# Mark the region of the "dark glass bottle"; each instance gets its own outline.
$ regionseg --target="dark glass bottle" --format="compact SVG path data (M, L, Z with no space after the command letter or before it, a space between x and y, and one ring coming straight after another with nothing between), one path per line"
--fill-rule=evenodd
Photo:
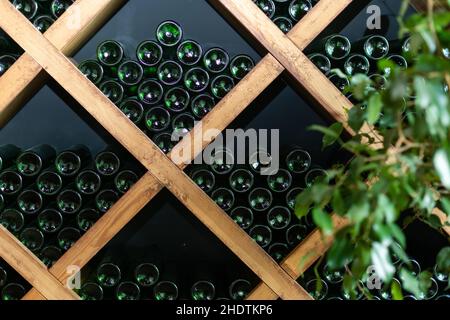
M18 172L22 175L26 177L35 177L40 173L42 169L48 167L56 157L56 152L54 148L49 145L43 144L31 148L27 150L19 155L16 161Z
M5 170L3 169L8 168L13 165L16 159L20 153L21 149L14 145L10 144L3 144L5 145L0 145L0 171Z
M72 177L76 175L91 159L91 155L89 150L86 146L82 145L75 145L70 148L58 154L55 160L55 164L57 172L64 177Z

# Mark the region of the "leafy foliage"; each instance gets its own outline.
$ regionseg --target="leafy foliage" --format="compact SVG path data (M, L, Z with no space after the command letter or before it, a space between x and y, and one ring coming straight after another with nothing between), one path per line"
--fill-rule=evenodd
M351 78L351 91L353 99L357 102L348 112L348 123L336 123L329 127L315 126L311 128L324 134L323 147L339 142L342 148L352 153L354 157L344 165L337 166L328 171L328 178L317 182L297 197L296 214L300 217L310 214L325 236L335 233L335 241L327 255L327 262L330 268L346 268L352 276L345 279L344 286L354 289L359 281L364 280L367 268L372 265L385 284L391 282L395 271L393 255L406 262L404 226L416 218L441 231L444 225L449 226L450 206L450 110L448 89L450 82L450 10L436 12L430 5L428 13L414 15L402 24L400 38L408 34L411 38L411 49L408 58L408 68L402 69L387 59L378 63L379 71L387 77L385 88L381 89L367 75L359 74ZM419 297L431 284L431 274L426 271L415 277L406 267L399 272L403 288ZM438 268L450 274L450 246L443 249L437 258ZM329 211L348 219L349 225L338 231L334 230ZM448 218L444 224L432 213L435 207L442 208ZM351 128L355 134L346 140L340 137L344 127ZM391 292L394 298L402 298L397 283L392 282ZM403 12L398 21L404 21ZM402 220L406 211L407 218Z

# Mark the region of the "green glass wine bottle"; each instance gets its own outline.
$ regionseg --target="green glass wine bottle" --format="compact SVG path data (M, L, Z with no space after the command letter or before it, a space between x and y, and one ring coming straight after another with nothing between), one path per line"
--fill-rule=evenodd
M206 193L209 193L214 189L215 185L215 176L213 172L209 170L205 169L197 169L199 170L195 170L190 174L191 178L196 184L198 186Z
M348 76L353 76L356 74L368 74L370 70L371 66L371 65L368 59L364 56L360 54L351 54L347 59L344 64L343 68L345 72Z
M287 33L293 28L293 24L291 20L287 17L282 16L278 16L273 19L273 21L277 26L283 33Z
M114 40L106 40L99 44L97 48L97 58L100 63L105 66L110 68L112 74L116 74L117 68L123 60L125 55L125 51L123 46L118 42Z
M50 234L54 233L58 231L62 228L64 221L62 216L60 212L54 209L49 208L44 210L38 215L37 221L39 229L45 234Z
M119 81L127 90L128 94L135 95L137 94L138 85L141 81L143 79L144 73L143 67L137 62L132 60L125 60L119 65L117 74Z
M169 111L164 108L160 106L156 107L154 107L148 110L148 111L145 115L145 124L147 129L151 132L159 132L163 131L169 127L171 122L171 117Z
M327 297L328 293L328 286L326 282L322 279L312 279L307 282L305 289L310 295L310 296L314 298L314 300L323 300Z
M14 170L16 168L11 168L0 172L0 191L4 196L6 199L7 197L11 198L16 195L21 191L23 184L23 180L21 175Z
M370 35L359 40L352 45L355 51L362 53L370 59L375 60L379 60L385 58L389 53L390 49L389 42L384 36L378 35Z
M89 149L84 145L75 145L60 153L56 156L55 163L56 170L61 176L66 177L72 177L78 174L82 167L86 166L86 164L92 159L91 154Z
M38 15L40 16L36 16L33 21L33 25L37 28L36 29L42 33L45 33L55 21L54 18L48 15Z
M276 9L275 4L273 0L255 0L256 5L270 18L271 18L274 16Z
M272 204L273 199L272 194L269 189L263 188L254 188L250 193L248 197L248 201L251 209L255 211L264 211L268 209Z
M122 273L119 267L115 264L110 262L106 262L99 265L96 271L96 275L97 281L102 287L107 288L112 288L117 286L121 280L122 278Z
M19 240L31 251L33 252L37 252L43 247L44 243L44 234L37 228L33 227L29 227L22 230L19 236Z
M216 77L211 81L211 91L214 97L220 99L224 98L234 87L235 83L233 79L229 76L225 75L220 75Z
M43 144L31 148L20 154L17 159L16 164L18 172L25 177L36 177L40 173L42 169L48 167L52 163L56 156L56 152L54 148L49 145Z
M312 6L309 0L294 0L290 3L288 11L290 18L294 21L298 21L306 15L312 8Z
M46 268L51 268L59 259L62 255L63 254L60 248L57 247L53 245L48 245L50 246L47 246L42 249L41 250L38 255L39 259L48 267Z
M181 113L174 118L172 122L173 135L178 138L180 138L187 134L194 128L195 122L195 118L189 113Z
M290 210L288 208L280 206L275 206L270 209L267 215L267 220L268 224L272 229L277 230L285 229L290 223L292 218Z
M124 194L130 190L130 189L138 180L139 179L136 173L130 170L123 170L117 174L114 180L115 189L121 194Z
M192 92L198 93L203 91L207 89L209 84L210 80L209 74L204 69L197 67L190 69L185 73L184 80L184 84L187 89Z
M101 176L106 178L114 176L120 169L121 165L121 162L117 154L111 151L106 150L96 155L95 160L95 167L97 171Z
M43 196L50 197L56 196L60 191L62 189L63 183L62 177L56 172L50 170L46 170L41 173L36 180L36 185L37 189Z
M69 7L73 4L73 1L71 0L53 0L51 4L51 12L54 18L57 19L66 11L67 11Z
M88 169L80 172L77 176L75 180L75 184L77 189L81 195L86 196L90 196L96 194L100 190L102 182L100 175L96 172L92 170Z
M143 82L142 82L138 88L138 92L137 96L141 102L147 105L154 105L156 104L163 98L164 92L163 88L160 83L155 80L150 79Z
M288 171L284 169L279 169L278 172L272 175L267 176L267 183L270 189L274 192L280 193L283 192L287 191L291 186L292 182L292 176L289 171Z
M151 263L140 263L134 270L134 278L137 284L140 286L145 288L150 287L154 285L158 282L160 276L160 272L158 268L155 264Z
M299 148L296 148L290 152L286 157L286 164L289 171L295 174L300 174L306 172L310 167L312 162L310 154L306 151Z
M170 86L176 85L178 83L182 80L183 74L183 70L181 66L181 65L176 62L171 60L167 60L160 64L158 68L157 73L159 81L165 85Z
M92 82L96 85L99 85L103 79L104 75L104 71L103 67L100 63L95 60L84 60L78 65L78 69Z
M157 66L161 62L163 55L163 50L161 46L157 42L149 40L147 40L140 43L137 48L136 53L137 58L139 62L142 66L144 70L144 75L149 78L156 78Z
M232 300L244 300L252 290L252 285L248 280L242 279L238 279L234 281L233 281L229 287L229 295Z
M156 33L156 37L159 43L167 47L172 47L177 45L182 39L183 35L183 31L180 25L173 21L165 21L160 24L157 29Z
M188 106L190 101L190 94L184 89L180 87L173 87L167 91L164 97L164 103L167 108L171 111L176 113L184 111Z
M193 99L191 103L191 110L194 115L197 119L201 119L207 115L214 107L215 105L215 101L213 97L211 95L207 94L200 94Z
M246 230L250 228L253 225L254 221L254 217L253 213L249 208L241 206L237 207L236 207L231 211L230 216L242 229Z
M58 209L65 215L72 215L77 213L81 209L83 202L82 197L79 192L75 191L77 186L71 185L66 188L66 189L59 193L56 199Z
M230 211L233 207L235 203L235 197L232 191L226 188L218 188L212 192L211 197L216 204L223 210L226 211Z
M215 297L216 291L215 287L213 283L209 281L201 280L202 281L198 281L192 285L191 290L191 297L194 301L203 300L213 300Z
M139 286L135 283L131 281L124 281L126 282L122 282L117 286L116 293L116 299L120 301L130 301L139 300L141 294Z
M43 199L40 193L32 189L27 189L23 191L22 191L17 198L17 206L20 210L23 213L28 216L34 215L38 213L42 209L43 205Z
M163 132L158 134L153 137L153 142L166 154L168 154L175 146L177 141L174 141L171 133Z
M100 83L99 88L107 98L111 100L112 103L117 104L123 99L125 92L125 90L121 83L115 80L107 80Z
M103 300L104 296L104 292L102 287L96 283L92 282L88 282L83 284L79 291L79 295L82 300L87 301L99 301Z
M102 190L96 195L95 200L96 207L101 213L105 213L119 200L119 196L116 191L115 191L111 189L106 189Z
M11 55L2 55L4 56L0 56L0 77L5 74L8 69L16 62L16 57L15 57Z
M12 301L21 300L24 295L25 295L26 291L23 285L16 283L9 283L4 286L1 291L1 300L10 301Z
M17 210L12 208L7 208L0 213L0 224L3 226L12 233L16 235L23 229L25 223L25 219L23 215L20 211Z
M38 12L39 6L38 8L38 3L34 0L15 0L12 2L14 7L24 15L28 20L32 20L36 15Z
M137 97L131 97L124 100L120 103L120 109L127 117L129 119L135 124L138 125L141 121L143 119L144 113L144 108L142 104L137 100Z
M222 72L228 67L230 60L228 53L224 50L220 48L214 47L205 52L204 56L203 57L203 63L206 68L208 72L216 73L220 73Z
M280 263L289 253L289 247L284 243L279 243L279 242L271 244L268 250L269 255L278 263Z
M154 287L153 292L155 300L161 301L164 300L177 300L178 298L179 291L177 286L174 282L170 281L159 281Z
M244 193L248 191L253 187L254 181L254 177L252 173L248 170L243 169L240 169L233 171L229 178L229 183L232 190L239 193Z
M62 229L58 232L57 238L58 246L64 251L68 250L81 238L81 234L79 230L75 228L71 227L66 227Z
M287 229L285 235L286 241L287 243L291 248L294 247L300 243L305 239L308 234L308 229L305 225L299 224L294 224Z
M254 68L255 64L252 58L247 55L238 55L231 60L230 65L230 70L231 74L236 80L240 80L242 79Z
M315 53L308 55L308 57L311 61L323 74L328 75L328 74L331 70L331 62L329 58L323 54L321 53Z
M197 64L200 60L202 56L203 52L203 50L200 44L193 40L185 40L178 46L177 53L177 57L180 62L185 65L190 66Z
M10 144L3 144L5 145L0 145L0 171L1 171L13 165L17 157L21 152L21 149L14 145Z
M84 208L84 209L80 211L77 215L76 220L77 226L82 232L86 232L87 231L97 222L100 217L100 213L95 209L91 208Z
M272 232L270 228L268 226L264 225L256 225L251 228L249 232L249 236L260 246L263 248L268 247L272 241Z

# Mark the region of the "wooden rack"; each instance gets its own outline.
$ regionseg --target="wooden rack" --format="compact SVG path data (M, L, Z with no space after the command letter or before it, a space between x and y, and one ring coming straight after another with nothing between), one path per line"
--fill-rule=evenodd
M72 62L69 57L86 41L124 4L125 0L77 0L64 15L59 18L44 35L38 32L29 21L6 0L0 0L0 27L6 32L26 51L0 80L0 127L4 126L31 96L44 85L48 75L55 80L121 144L145 167L148 171L88 232L49 269L4 228L0 226L0 255L33 286L23 299L80 299L75 293L67 288L66 283L70 275L66 270L71 265L83 267L146 205L165 187L180 201L262 280L248 299L313 299L296 281L301 273L314 263L330 246L332 238L324 239L318 230L314 231L279 265L261 248L183 172L185 165L177 166L82 74ZM251 0L211 0L212 4L237 27L248 31L268 52L255 67L202 121L203 129L224 129L240 114L285 70L291 75L296 84L312 96L319 111L324 111L335 120L346 121L347 111L352 105L310 61L302 52L353 0L322 0L285 36ZM184 146L195 145L194 141L201 141L203 149L212 141L204 141L200 131L194 129L193 134L186 137L179 143ZM69 23L73 13L78 13L81 19L76 28ZM335 226L342 227L346 223L341 217L333 216ZM191 159L198 155L191 149Z

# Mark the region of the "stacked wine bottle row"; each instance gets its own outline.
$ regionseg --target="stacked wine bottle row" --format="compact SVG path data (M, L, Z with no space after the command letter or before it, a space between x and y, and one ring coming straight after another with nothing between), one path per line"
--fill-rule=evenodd
M73 4L74 0L9 0L15 7L18 10L29 20L30 20L39 31L44 32Z
M345 93L347 88L350 84L349 77L359 74L369 75L370 79L374 82L377 90L384 90L386 81L392 71L391 67L386 67L381 73L378 68L378 61L385 59L389 60L395 65L404 69L408 67L408 61L412 61L412 53L411 49L410 38L390 41L381 35L371 35L352 43L346 36L335 34L322 39L318 44L307 50L314 52L308 55L311 60L333 83L340 90ZM344 75L331 72L333 69L340 69Z
M312 8L320 0L253 0L254 3L277 25L282 32L287 33L293 28L294 24L307 14Z
M20 241L32 251L49 267L66 251L105 213L112 207L122 194L126 193L133 184L139 179L135 171L127 169L127 164L122 161L116 153L108 150L101 152L93 158L88 148L82 145L76 145L57 154L54 148L48 145L39 145L24 151L13 145L1 145L0 150L0 223L17 236Z
M240 300L244 299L253 288L252 283L245 279L234 279L224 289L223 278L216 280L221 285L216 285L213 280L203 277L183 288L184 282L180 274L173 274L169 271L165 272L161 263L148 262L132 263L128 261L123 263L111 262L105 262L101 263L91 271L87 271L88 275L85 278L81 287L77 292L83 300L175 300L179 299L196 300L226 300L224 299ZM105 258L104 261L114 261L110 258ZM83 275L87 270L83 269Z
M129 52L131 46L112 40L102 42L97 49L97 60L87 60L80 63L79 68L128 118L138 126L167 154L172 148L175 142L192 129L195 121L203 118L254 66L254 62L248 55L237 55L232 60L225 50L215 47L204 52L204 48L195 40L183 40L183 30L175 21L165 21L160 24L156 32L156 41L148 40L141 42L133 52Z
M73 0L9 0L27 19L31 21L38 30L43 33L66 11L73 2ZM10 68L19 57L23 51L9 36L0 29L0 77Z
M375 279L364 283L362 281L357 285L356 293L352 294L343 286L344 278L347 274L346 269L341 269L337 270L329 268L327 264L323 264L319 267L320 279L318 279L311 273L304 278L300 279L300 284L317 300L358 300L362 299L381 300L394 300L391 290L391 286L384 286L382 282ZM448 274L439 270L436 265L430 270L433 275L431 279L431 287L427 290L421 290L420 294L416 296L405 290L401 290L404 300L450 300L450 291L448 287ZM396 267L397 271L393 281L397 284L400 289L402 287L399 274L401 269L406 268L412 275L416 277L421 273L422 269L418 261L414 259L402 262L399 258L393 255L393 261Z
M20 300L30 288L30 285L12 268L2 259L0 257L0 300Z
M314 226L309 217L305 220L299 220L294 213L296 198L303 188L309 186L318 178L326 175L326 171L318 167L312 166L310 154L306 151L299 148L293 148L288 152L278 172L265 172L270 166L272 158L267 152L260 150L249 156L248 165L235 165L233 153L226 149L216 151L212 161L211 165L194 165L189 168L191 177L195 183L213 199L242 229L246 230L253 239L272 256L275 261L279 262L297 245L306 237Z

